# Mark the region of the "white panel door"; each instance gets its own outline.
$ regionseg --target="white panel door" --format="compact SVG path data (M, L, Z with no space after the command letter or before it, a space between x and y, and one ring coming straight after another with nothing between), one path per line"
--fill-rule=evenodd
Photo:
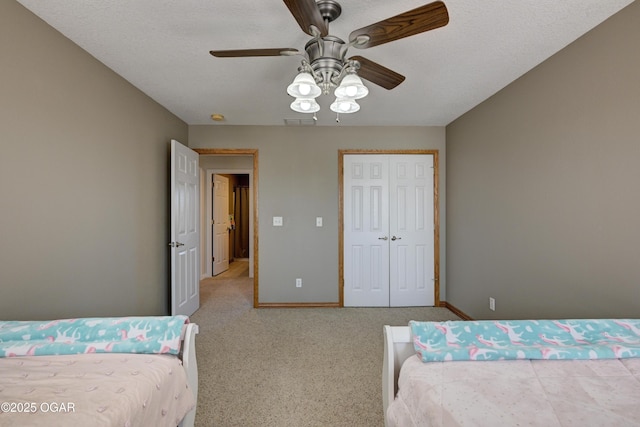
M344 284L343 293L345 306L434 306L434 180L433 155L406 155L362 154L343 156L343 204L344 244L343 248Z
M390 286L390 306L434 306L434 175L432 155L390 155L390 162Z
M213 275L215 276L229 269L229 230L230 226L229 221L229 181L227 177L214 173L213 178L214 183L213 190L214 195L213 200Z
M171 248L171 315L192 315L199 307L199 285L200 269L199 240L200 236L199 229L199 175L198 154L173 139L171 145L171 240L170 244Z
M389 306L389 201L388 158L383 155L344 155L343 160L344 260L344 306Z

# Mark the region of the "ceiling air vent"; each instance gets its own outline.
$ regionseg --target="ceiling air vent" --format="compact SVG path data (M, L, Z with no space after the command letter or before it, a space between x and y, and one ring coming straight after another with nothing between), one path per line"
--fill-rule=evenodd
M285 126L315 126L316 122L313 118L308 118L300 119L294 118L288 119L290 118L285 118L284 120Z

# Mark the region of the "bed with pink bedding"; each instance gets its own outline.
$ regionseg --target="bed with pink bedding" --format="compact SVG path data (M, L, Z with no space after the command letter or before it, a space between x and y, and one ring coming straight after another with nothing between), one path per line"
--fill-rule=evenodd
M164 317L146 317L67 319L44 322L0 322L0 426L120 426L193 426L197 399L197 367L195 355L195 335L198 331L197 325L189 323L185 316L168 316Z
M415 426L625 426L640 425L640 319L590 319L586 320L452 322L412 322L406 327L384 326L385 348L383 378L383 400L386 426L410 427Z

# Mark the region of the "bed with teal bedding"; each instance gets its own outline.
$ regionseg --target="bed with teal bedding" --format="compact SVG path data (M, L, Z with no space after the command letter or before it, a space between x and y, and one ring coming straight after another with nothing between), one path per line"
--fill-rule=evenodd
M61 319L47 321L0 321L0 426L148 426L193 426L197 399L197 367L195 353L195 336L199 329L184 316L147 316L137 317Z
M386 426L485 426L508 425L573 426L617 426L640 425L640 319L563 319L556 320L415 322L403 327L384 326L385 347L383 381L383 401Z

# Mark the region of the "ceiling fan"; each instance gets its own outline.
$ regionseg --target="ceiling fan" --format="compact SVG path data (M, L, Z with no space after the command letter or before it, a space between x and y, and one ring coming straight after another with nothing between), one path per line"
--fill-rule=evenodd
M305 46L305 54L294 48L277 48L230 50L212 50L209 54L221 58L238 57L289 56L300 55L304 58L297 77L293 84L289 86L288 93L297 98L291 106L295 111L312 113L320 109L314 98L321 93L328 94L331 89L336 88L337 101L330 107L333 111L345 113L354 112L360 107L353 100L365 96L368 92L356 74L365 79L388 90L393 89L405 80L404 76L361 56L353 56L347 59L346 54L350 47L365 49L411 36L447 25L449 18L447 9L444 3L440 1L433 2L356 30L350 33L348 44L339 38L329 34L329 24L340 16L342 10L340 4L334 0L283 0L302 30L313 37ZM345 85L354 85L350 89Z

